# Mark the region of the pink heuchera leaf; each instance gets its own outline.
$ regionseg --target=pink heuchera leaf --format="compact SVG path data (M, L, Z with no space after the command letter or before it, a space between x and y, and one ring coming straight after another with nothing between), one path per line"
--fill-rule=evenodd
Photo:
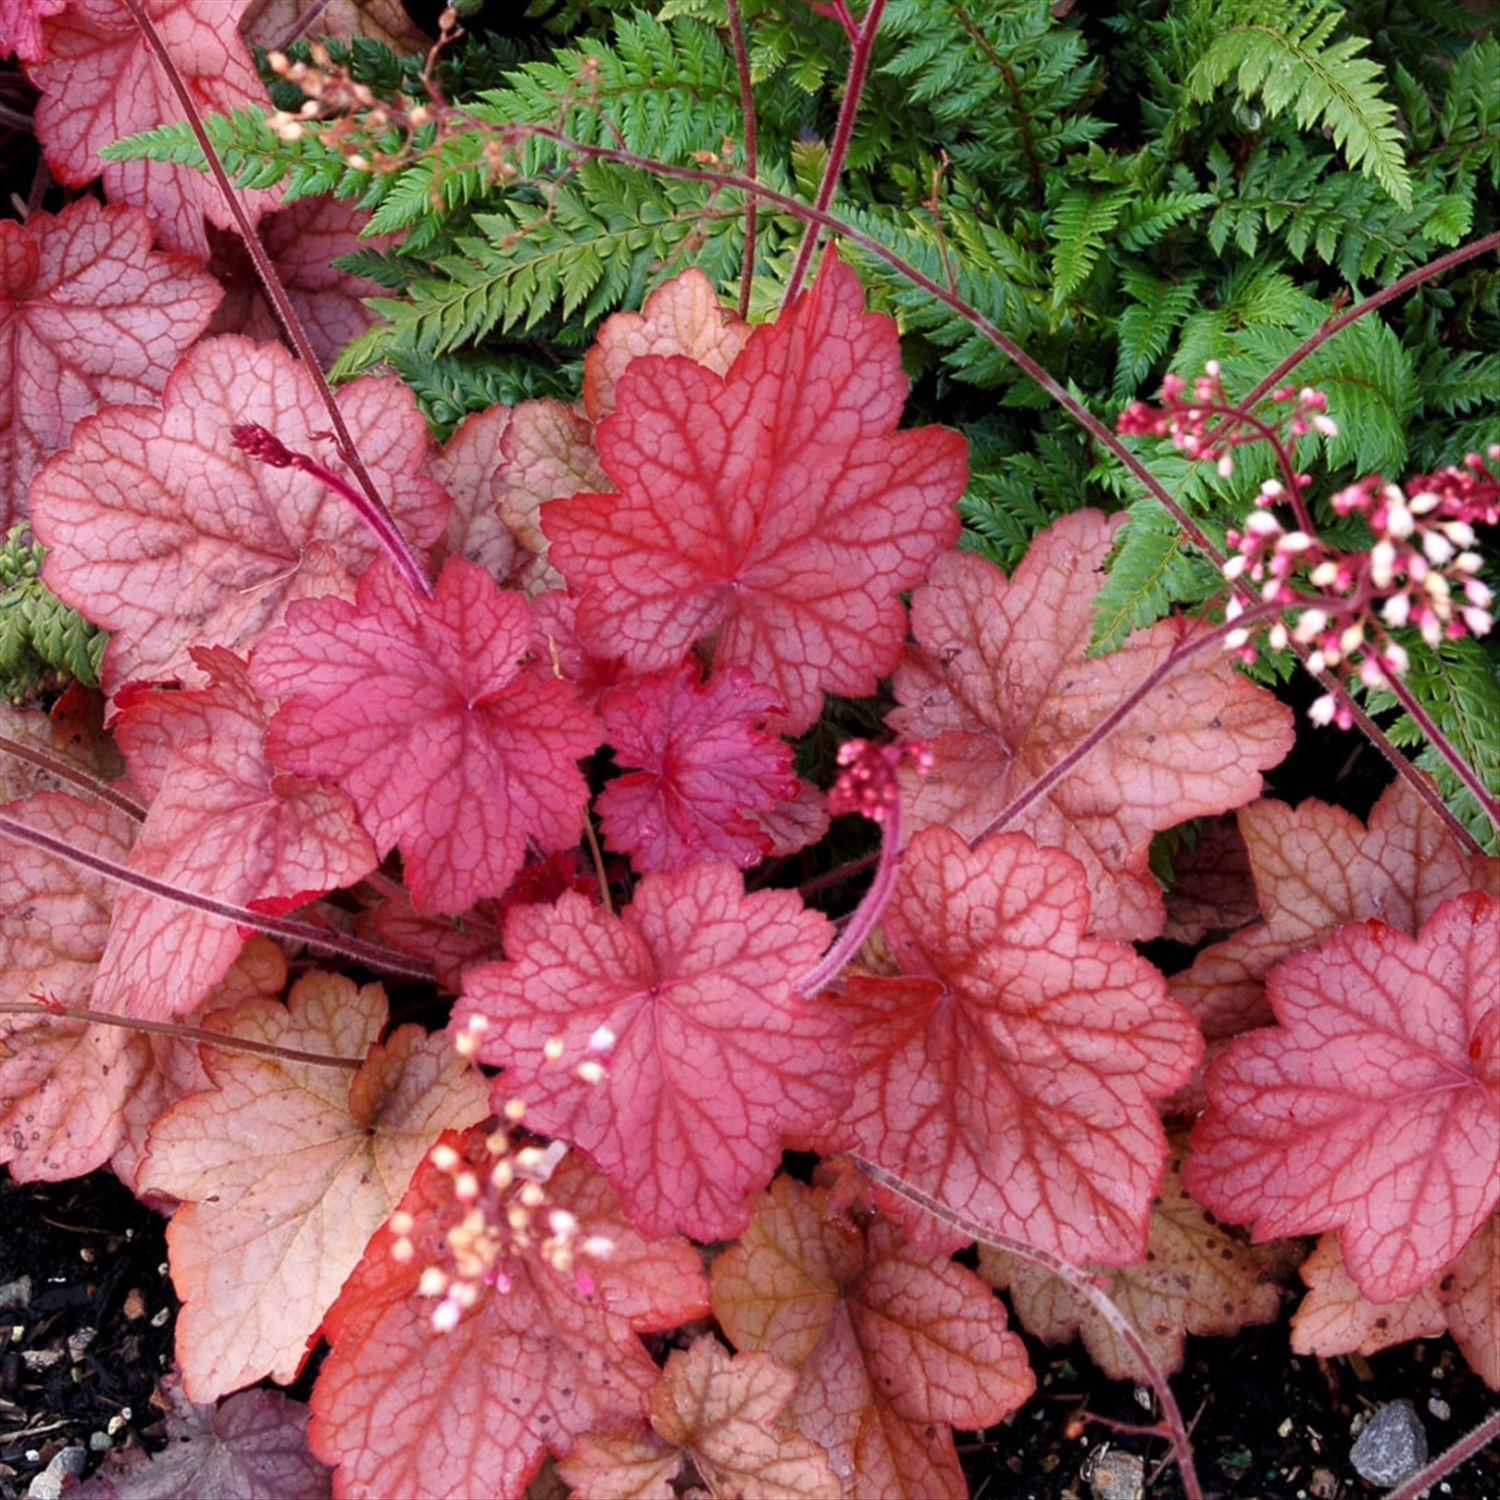
M276 1497L280 1500L326 1500L331 1493L330 1471L310 1454L307 1443L308 1408L277 1391L260 1389L240 1392L219 1405L197 1405L179 1398L171 1402L165 1424L171 1443L154 1456L135 1448L108 1460L105 1468L72 1492L79 1500L203 1500L207 1497Z
M670 1500L673 1491L668 1483L688 1457L710 1494L755 1496L759 1500L842 1500L843 1490L821 1447L784 1423L783 1414L798 1382L795 1373L771 1355L752 1350L731 1356L712 1335L703 1335L687 1349L672 1351L651 1399L651 1431L642 1425L620 1434L585 1436L557 1466L559 1477L583 1494Z
M573 1214L585 1235L612 1239L614 1252L589 1266L592 1292L571 1271L557 1268L540 1254L534 1236L529 1250L517 1250L502 1219L494 1224L500 1258L455 1326L441 1333L433 1327L434 1299L418 1292L426 1268L455 1269L449 1234L469 1211L453 1197L452 1178L424 1162L400 1208L415 1222L405 1237L413 1251L399 1260L391 1253L398 1237L388 1225L375 1236L324 1323L332 1347L312 1395L312 1445L319 1457L338 1466L337 1493L518 1500L548 1450L563 1453L585 1432L618 1428L643 1415L658 1371L636 1334L666 1329L707 1314L706 1290L698 1251L681 1239L646 1242L628 1222L603 1178L580 1157L565 1157L546 1184L546 1210ZM463 1154L486 1177L490 1171L481 1134L471 1138Z
M825 691L863 697L897 661L907 626L899 593L920 582L933 558L958 537L956 502L967 479L963 439L939 428L896 431L906 391L895 324L883 315L866 313L855 273L830 255L811 290L777 321L755 330L723 378L687 358L646 355L631 362L615 389L616 408L595 433L601 462L618 494L579 494L543 507L550 561L578 597L578 625L585 644L643 674L671 669L697 643L711 637L714 668L745 667L787 705L787 731L798 734L816 721Z
M47 17L55 15L67 4L69 0L5 0L0 7L0 58L13 54L25 63L41 62L46 56L41 24Z
M1500 859L1462 850L1444 824L1402 777L1383 791L1365 826L1351 813L1309 797L1296 807L1264 798L1239 811L1238 820L1249 855L1263 922L1204 950L1187 973L1171 979L1172 993L1196 1013L1210 1043L1271 1022L1264 994L1264 977L1287 955L1313 945L1345 924L1375 917L1412 937L1443 901L1477 889L1500 898Z
M950 1424L973 1430L998 1422L1028 1399L1036 1387L1020 1339L1006 1330L1004 1306L974 1273L947 1259L918 1252L886 1221L861 1224L833 1212L829 1192L779 1177L759 1200L746 1234L714 1262L711 1273L713 1310L727 1336L738 1348L764 1350L798 1371L798 1385L788 1414L803 1434L824 1448L848 1495L893 1495L918 1500L967 1500L968 1489L955 1454Z
M36 212L24 224L0 220L0 534L26 513L26 490L45 457L66 445L75 420L104 404L150 400L160 391L170 367L206 326L223 293L213 279L187 258L152 251L150 225L141 211L125 205L107 207L88 197L69 205L57 216Z
M849 976L844 996L829 1003L854 1027L855 1100L820 1140L826 1149L855 1149L952 1207L1001 1233L1077 1262L1127 1263L1145 1254L1150 1203L1160 1184L1168 1147L1152 1100L1184 1081L1201 1047L1189 1014L1169 998L1158 971L1123 944L1086 937L1090 900L1079 863L1022 835L995 835L973 851L951 830L933 827L912 839L883 919L887 942L906 978Z
M791 746L761 726L782 707L742 669L731 669L700 684L697 665L690 660L671 673L631 680L605 695L599 708L606 736L626 774L609 783L596 802L609 849L629 854L638 872L674 870L697 860L726 861L745 868L758 862L770 851L771 839L753 816L798 793Z
M153 799L132 853L131 868L180 887L242 906L281 912L365 877L377 865L375 850L344 794L319 783L277 773L265 753L264 740L272 709L252 692L243 661L226 650L194 651L194 661L213 681L207 690L124 694L116 733L138 783ZM193 1009L227 969L244 942L238 928L224 920L127 887L117 898L111 932L95 987L95 1002L137 1017L164 1019Z
M49 461L32 486L33 529L49 551L43 575L54 592L113 634L101 671L107 691L134 679L199 681L189 654L194 645L224 645L243 653L283 616L288 601L309 594L353 594L354 577L375 559L379 545L350 505L307 473L270 467L237 450L230 437L236 423L259 423L296 451L312 450L336 470L339 465L322 433L326 420L306 372L284 347L226 336L197 345L179 362L166 383L160 407L109 407L77 425L70 448ZM395 379L367 379L342 387L337 398L365 462L404 534L422 548L442 535L450 499L425 470L428 435L411 393Z
M524 907L512 911L504 933L509 962L470 972L449 1028L458 1034L474 1023L481 1031L480 1059L507 1068L499 1091L526 1099L528 1126L567 1139L588 1152L613 1183L634 1223L653 1236L678 1227L701 1241L733 1237L749 1219L748 1193L772 1176L786 1135L809 1130L841 1109L848 1096L845 1025L825 1005L796 998L792 985L820 959L832 939L832 925L788 890L745 894L741 874L728 866L697 864L677 874L644 876L631 903L617 918L576 895L565 895L552 908ZM577 1064L608 1061L598 1082L578 1075ZM561 1040L561 1061L550 1065L543 1050L552 1038Z
M1190 1191L1220 1217L1251 1224L1257 1238L1338 1229L1345 1265L1365 1296L1378 1303L1408 1295L1457 1255L1500 1200L1500 1008L1494 981L1500 970L1500 901L1474 892L1442 904L1414 939L1376 921L1343 927L1316 950L1293 955L1271 973L1267 990L1279 1026L1237 1039L1206 1075L1210 1107L1195 1128L1185 1180Z
M337 268L332 262L360 248L383 250L392 243L388 235L362 239L359 232L369 215L334 197L318 196L299 200L267 216L258 227L260 238L304 327L317 358L326 367L346 344L379 320L361 299L381 293L377 283ZM229 291L212 324L212 333L238 333L259 340L278 340L284 336L238 233L226 231L209 235L214 252L212 267Z
M1152 672L1191 628L1169 620L1132 635L1119 650L1097 659L1087 657L1093 603L1117 522L1088 511L1067 515L1039 534L1011 580L978 555L952 553L938 560L911 604L917 644L894 676L901 708L887 717L893 729L927 741L934 757L933 775L911 788L910 811L913 828L942 823L973 839ZM1228 655L1203 652L1165 679L1091 754L1006 826L1073 854L1088 870L1094 933L1123 940L1147 939L1161 932L1165 915L1159 886L1147 867L1152 833L1196 816L1223 812L1258 795L1261 770L1276 764L1292 745L1291 712L1236 672Z
M652 291L638 311L615 312L602 323L595 344L585 357L582 401L588 420L596 423L615 409L618 383L631 362L645 355L683 355L722 377L726 374L751 334L751 326L724 310L706 274L692 267Z
M53 174L66 186L81 187L101 175L110 201L133 203L151 215L162 247L206 261L208 254L203 217L228 228L229 213L211 178L190 168L144 161L102 162L96 152L116 140L183 117L181 104L122 0L70 0L65 11L42 25L47 59L27 70L42 95L36 110L36 130ZM201 113L226 113L253 103L269 109L269 98L234 27L249 0L144 0L144 5ZM275 192L241 190L240 197L254 220L276 200Z
M177 1322L177 1354L188 1396L208 1401L268 1375L283 1383L296 1378L325 1312L372 1237L401 1198L420 1160L443 1131L471 1125L487 1112L484 1085L442 1038L408 1025L379 1041L388 1016L384 991L376 984L361 989L342 975L313 972L294 985L286 1004L254 999L206 1018L211 1029L284 1047L359 1060L358 1072L244 1052L203 1049L212 1088L176 1103L153 1127L138 1186L183 1200L167 1229L173 1282L184 1303Z
M522 865L528 837L549 851L576 843L588 792L575 762L598 746L598 723L566 683L520 670L531 629L529 608L519 594L502 592L479 566L455 557L444 566L433 601L418 599L384 559L364 573L354 606L335 598L294 603L285 627L260 642L250 672L257 691L286 698L272 722L267 747L272 760L295 774L323 778L346 791L382 851L400 843L413 905L418 912L460 912L482 896L502 895Z
M1228 1336L1248 1326L1273 1322L1280 1314L1280 1290L1301 1252L1282 1241L1256 1248L1209 1217L1180 1185L1181 1148L1185 1141L1175 1141L1157 1203L1153 1206L1146 1257L1140 1263L1102 1272L1092 1265L1086 1268L1134 1328L1160 1369L1169 1374L1182 1368L1186 1334ZM1142 1380L1141 1364L1089 1300L1067 1282L1042 1267L998 1247L979 1246L979 1274L995 1288L1008 1291L1015 1314L1030 1333L1053 1345L1081 1336L1093 1360L1114 1380Z

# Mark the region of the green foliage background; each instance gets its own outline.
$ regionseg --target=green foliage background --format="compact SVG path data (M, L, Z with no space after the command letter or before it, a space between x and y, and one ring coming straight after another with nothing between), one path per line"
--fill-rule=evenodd
M1500 46L1471 11L1450 0L1127 0L1109 7L1053 7L1044 0L889 0L834 212L975 307L1106 421L1171 370L1190 378L1217 358L1231 395L1246 389L1330 315L1463 241L1494 230L1500 186ZM467 41L444 64L439 85L473 122L438 139L427 126L401 171L356 170L317 126L287 142L254 113L209 122L214 144L242 183L349 197L373 210L372 231L400 234L398 248L348 259L390 291L377 304L386 321L343 353L338 377L384 364L409 381L439 436L470 411L539 394L576 394L582 354L602 318L690 263L702 267L732 301L739 293L745 219L739 192L573 154L532 127L679 167L743 163L742 109L724 0L671 0L615 14L585 4L529 7L547 20L523 38ZM966 543L1011 568L1039 527L1083 504L1130 511L1098 610L1097 646L1216 592L1216 577L1152 498L974 328L882 260L848 247L875 302L899 319L914 385L914 418L959 425L972 444ZM1299 454L1320 497L1372 470L1394 479L1430 470L1500 437L1500 275L1493 256L1471 261L1329 339L1294 377L1325 389L1340 437ZM838 25L797 0L743 0L762 184L807 198L815 191L835 122L849 47ZM1500 792L1500 650L1472 642L1424 655L1410 680L1425 706ZM1227 481L1154 441L1133 439L1144 462L1213 535L1242 516L1265 470L1250 452ZM802 227L790 217L760 210L751 315L774 311ZM426 99L416 63L362 41L332 52L381 95ZM201 161L186 127L167 127L119 147L116 154ZM484 143L520 134L515 175L497 177ZM372 130L365 156L398 148L394 130ZM1477 813L1438 768L1453 803L1478 831ZM301 95L268 73L279 107L296 108Z

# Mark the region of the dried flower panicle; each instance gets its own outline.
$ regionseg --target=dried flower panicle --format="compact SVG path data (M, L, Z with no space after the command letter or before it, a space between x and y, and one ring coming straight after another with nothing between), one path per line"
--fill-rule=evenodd
M1180 450L1232 472L1229 450L1241 441L1272 441L1284 477L1263 483L1243 528L1227 530L1224 579L1243 588L1255 584L1259 608L1232 597L1225 609L1226 622L1245 621L1226 633L1226 646L1253 661L1252 634L1264 627L1268 646L1279 651L1294 641L1307 648L1307 669L1354 675L1369 689L1386 687L1409 667L1408 653L1390 631L1413 627L1429 647L1467 635L1482 636L1494 625L1494 593L1478 576L1483 562L1476 546L1476 528L1500 521L1500 482L1489 465L1500 459L1500 445L1491 445L1485 458L1471 452L1462 464L1396 485L1377 475L1362 479L1331 496L1328 505L1337 516L1361 515L1373 539L1366 550L1334 549L1317 532L1305 499L1310 476L1294 472L1280 424L1271 426L1228 404L1217 364L1211 361L1191 391L1176 376L1164 380L1160 412L1134 401L1119 418L1119 431L1169 436ZM1291 437L1310 431L1336 434L1321 392L1288 388L1275 392L1275 399L1289 404ZM1349 705L1326 693L1308 709L1314 723L1351 726ZM1290 526L1276 511L1289 512Z
M487 1135L477 1161L443 1142L429 1153L430 1164L449 1178L459 1215L446 1231L443 1262L425 1265L418 1280L418 1294L437 1300L431 1319L435 1332L449 1332L480 1299L486 1287L502 1294L510 1290L517 1260L533 1256L563 1275L572 1275L584 1296L593 1294L595 1281L583 1261L607 1259L615 1247L607 1236L587 1235L572 1212L548 1203L547 1184L568 1148L561 1142L516 1144L510 1130L524 1119L524 1102L512 1099L503 1110L506 1124ZM416 1257L416 1219L400 1209L389 1222L394 1235L390 1253L399 1263L408 1264Z

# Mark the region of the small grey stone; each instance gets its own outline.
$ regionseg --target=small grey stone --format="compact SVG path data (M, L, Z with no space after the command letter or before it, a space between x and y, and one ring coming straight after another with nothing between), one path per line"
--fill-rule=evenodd
M1411 1401L1399 1400L1384 1405L1376 1411L1353 1445L1350 1454L1350 1461L1356 1472L1369 1483L1386 1488L1397 1486L1423 1466L1429 1457L1425 1432Z
M72 1445L58 1451L43 1471L33 1477L26 1491L27 1500L58 1500L62 1493L65 1478L69 1475L82 1475L85 1466L87 1454L83 1446Z
M0 1308L26 1309L30 1304L33 1293L33 1284L30 1276L23 1276L17 1279L0 1284Z
M1144 1487L1144 1466L1141 1458L1131 1453L1106 1447L1094 1451L1085 1467L1084 1476L1089 1483L1093 1500L1141 1500Z

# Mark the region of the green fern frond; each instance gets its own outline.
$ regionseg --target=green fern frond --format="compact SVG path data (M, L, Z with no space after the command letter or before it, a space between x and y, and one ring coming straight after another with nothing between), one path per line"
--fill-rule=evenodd
M1383 97L1384 70L1364 55L1369 41L1359 37L1331 40L1344 15L1325 0L1204 0L1202 12L1215 34L1185 80L1185 97L1199 103L1208 102L1230 80L1245 100L1258 99L1273 119L1290 108L1299 126L1327 128L1350 165L1374 179L1403 207L1410 202L1411 184L1394 106Z
M23 525L11 529L0 552L0 697L15 703L27 700L48 685L49 675L61 673L91 687L98 686L100 664L108 637L51 593L40 578L45 549L30 538L29 529Z
M1189 546L1176 522L1157 499L1149 496L1132 504L1107 567L1108 574L1094 601L1090 654L1104 654L1119 647L1132 631L1151 625L1178 606L1197 606L1213 596L1224 584L1211 564Z
M1055 310L1061 307L1091 273L1121 215L1129 196L1124 188L1101 192L1075 190L1067 194L1054 209L1047 231L1055 246L1052 257L1052 305Z
M1143 380L1166 349L1172 335L1199 304L1198 290L1203 277L1194 272L1180 282L1161 281L1140 267L1126 265L1121 272L1121 287L1132 301L1120 312L1117 324L1118 345L1112 397L1121 404L1137 394Z

